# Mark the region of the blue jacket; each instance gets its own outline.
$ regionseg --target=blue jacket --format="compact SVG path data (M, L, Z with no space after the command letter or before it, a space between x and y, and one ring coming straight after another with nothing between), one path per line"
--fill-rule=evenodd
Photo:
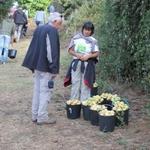
M36 70L38 70L44 72L48 72L54 74L58 74L59 72L59 66L60 60L59 62L60 56L60 49L59 38L57 29L48 24L45 25L41 26L40 26L36 29L33 35L33 37L26 55L22 65L33 71ZM47 37L49 38L50 42L50 52L49 54L47 50L48 48ZM51 61L50 62L47 56L50 55L51 59Z

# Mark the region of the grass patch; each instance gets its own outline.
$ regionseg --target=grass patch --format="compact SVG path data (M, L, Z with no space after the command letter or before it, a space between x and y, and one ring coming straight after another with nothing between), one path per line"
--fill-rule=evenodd
M145 107L144 107L147 115L150 116L150 102L146 104Z
M16 92L21 90L25 90L29 88L31 88L32 84L32 75L31 71L28 70L23 67L22 68L22 63L25 55L27 46L29 41L27 40L23 41L20 41L22 42L16 44L14 47L16 50L17 48L17 57L14 59L9 59L7 64L2 65L4 64L0 64L0 86L1 92L11 92L16 91Z
M128 145L128 141L124 138L119 137L121 138L117 139L117 143L120 145L124 147L124 149L126 149Z
M60 61L61 65L62 68L66 70L70 64L71 62L72 56L70 55L69 54L67 51L62 50L61 53Z

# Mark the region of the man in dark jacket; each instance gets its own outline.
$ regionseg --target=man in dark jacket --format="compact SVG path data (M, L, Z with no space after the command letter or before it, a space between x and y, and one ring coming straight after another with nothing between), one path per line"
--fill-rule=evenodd
M17 41L17 43L20 39L22 31L23 26L26 24L27 24L27 18L25 14L22 9L23 8L18 8L15 12L13 18L14 16L14 21L16 25L15 37Z
M59 63L60 51L59 38L57 28L58 30L61 26L62 22L62 17L59 13L55 12L51 17L50 23L38 27L35 31L31 42L25 58L23 64L24 67L26 67L34 72L34 88L32 104L32 120L33 122L37 122L37 124L51 124L56 122L56 119L48 116L48 112L47 110L48 104L50 100L53 86L54 79L59 72Z

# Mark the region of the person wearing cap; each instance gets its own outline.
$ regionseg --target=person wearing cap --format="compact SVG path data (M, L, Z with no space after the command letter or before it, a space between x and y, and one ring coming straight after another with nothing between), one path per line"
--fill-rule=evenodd
M25 57L22 65L27 68L31 70L34 74L34 86L32 104L32 121L35 122L39 125L44 124L51 124L56 123L56 119L55 118L51 116L50 118L48 115L48 102L49 104L51 98L54 81L54 80L56 76L59 72L60 47L59 40L58 30L61 26L63 20L61 15L57 12L55 12L51 17L50 22L42 26L37 27L34 33L29 47Z
M13 16L14 20L14 22L16 25L15 38L15 42L19 42L20 39L22 34L22 30L25 23L26 25L28 22L27 17L23 11L21 7L18 7L18 8L15 12Z

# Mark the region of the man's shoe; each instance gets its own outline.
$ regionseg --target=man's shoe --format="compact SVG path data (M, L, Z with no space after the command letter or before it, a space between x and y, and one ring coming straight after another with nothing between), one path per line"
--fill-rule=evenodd
M14 44L15 43L17 42L15 37L13 40Z
M56 119L54 118L49 118L48 120L44 121L41 122L37 121L37 125L50 124L55 124L56 123Z
M32 122L35 123L37 122L37 119L32 119Z
M35 123L37 122L37 115L33 115L32 113L32 122Z

